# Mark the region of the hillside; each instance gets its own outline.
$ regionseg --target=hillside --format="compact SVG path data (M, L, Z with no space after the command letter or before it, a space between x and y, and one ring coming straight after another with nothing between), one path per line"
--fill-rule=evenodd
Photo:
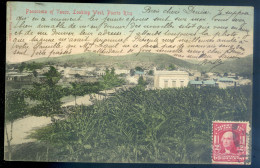
M202 71L209 72L207 71L223 73L228 72L237 73L244 76L245 75L252 75L253 71L253 55L249 55L247 56L239 59L235 59L223 60L223 64L221 64L217 66L212 69L212 68L214 65L215 64L210 64L202 65L197 69L200 69ZM192 60L192 59L188 60L184 60L190 63L199 64L200 62L196 59ZM211 61L214 62L214 60Z
M229 72L238 74L240 76L249 77L247 78L252 78L253 72L253 55L251 55L238 59L228 60L224 61L222 65L217 66L211 70L211 72L215 72L222 73ZM206 65L201 68L203 68L202 70L206 72L210 70L208 69L211 69L212 65Z
M84 54L79 54L62 56L58 57L50 58L42 58L31 60L28 62L50 63L63 64L67 63L73 66L94 65L109 65L124 68L133 68L136 66L142 66L146 68L151 68L155 66L158 67L165 67L171 64L173 64L179 67L195 69L198 67L197 65L181 60L166 54L145 53L125 55L126 56L109 56L101 55L94 53L82 53Z
M223 62L225 63L219 66L214 70L213 71L221 72L225 72L242 73L251 73L252 75L253 69L253 55L251 55L238 59L234 60L230 60Z
M182 60L171 56L166 54L146 53L135 54L131 54L123 56L107 56L88 52L90 53L84 53L80 54L70 55L63 56L51 58L41 58L28 61L31 62L36 62L50 64L48 63L59 64L68 64L72 66L96 66L103 65L116 67L123 68L133 68L137 66L141 66L148 69L152 69L153 67L162 68L169 66L170 64L174 64L177 67L189 69L196 69L196 70L208 72L214 65L210 64L203 65L199 65L197 59L192 64L192 60L186 61L188 60ZM251 76L253 69L253 55L249 55L249 56L242 58L234 60L227 60L222 64L217 66L210 71L214 72L220 72L218 73L230 72L237 73L244 76Z

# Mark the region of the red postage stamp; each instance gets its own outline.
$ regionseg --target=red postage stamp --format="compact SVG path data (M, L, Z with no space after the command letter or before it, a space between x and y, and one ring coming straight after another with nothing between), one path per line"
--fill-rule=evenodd
M249 157L249 137L249 123L247 122L234 122L218 121L214 121L213 124L213 130L212 151L212 163L219 164L250 164Z

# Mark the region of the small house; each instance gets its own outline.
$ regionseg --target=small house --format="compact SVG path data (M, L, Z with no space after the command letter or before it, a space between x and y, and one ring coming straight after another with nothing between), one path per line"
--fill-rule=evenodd
M203 82L201 81L191 80L190 82L189 80L189 85L193 87L200 88L202 86Z
M220 89L221 88L234 87L236 84L235 80L233 78L221 77L223 78L218 78L217 83L216 83Z
M205 86L214 87L216 86L216 82L213 80L205 80L207 81L203 81L203 85Z

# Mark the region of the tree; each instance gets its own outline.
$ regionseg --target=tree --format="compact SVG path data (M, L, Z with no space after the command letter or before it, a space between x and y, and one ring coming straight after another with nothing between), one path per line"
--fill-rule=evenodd
M28 114L27 108L28 106L24 99L25 97L23 91L17 90L13 91L11 91L6 94L6 101L5 118L5 122L9 122L11 127L10 130L10 134L8 133L6 125L5 124L6 131L6 135L8 150L8 160L10 161L12 158L12 148L11 144L13 137L12 132L13 134L13 125L14 121Z
M172 64L170 64L168 68L169 72L170 71L176 70L176 67Z
M136 71L144 72L144 69L138 66L136 67L135 68Z
M138 85L141 86L146 86L147 84L148 83L144 80L143 76L140 76L138 80Z
M23 72L23 71L26 67L26 63L24 62L23 62L19 65L18 69L20 73Z
M33 71L33 70L38 69L40 69L44 66L42 65L44 64L40 63L33 62L31 63L26 64L26 65L25 69Z
M37 116L51 116L55 114L57 114L61 112L61 100L60 100L63 96L63 88L57 84L61 77L61 74L52 66L51 66L49 71L43 74L46 77L42 82L33 84L33 88L28 91L29 98L38 102L35 106L31 108L31 114Z
M119 86L123 84L124 84L125 81L122 79L118 78L118 75L115 74L113 69L111 69L111 72L108 68L107 70L106 68L105 75L102 76L101 86L103 90L109 89L113 87Z
M64 90L61 86L57 85L58 82L61 78L61 74L52 66L51 65L49 71L43 74L46 78L42 81L39 83L34 83L32 89L28 90L27 94L30 99L37 101L37 104L31 108L29 113L32 115L36 116L40 116L53 117L53 115L58 114L62 112L61 105L61 99L64 95ZM49 145L52 141L52 137L46 141L46 159L48 162L49 152Z
M81 75L77 73L77 74L74 75L75 78L81 78Z
M38 76L38 73L35 69L33 72L33 76L36 77Z
M113 66L111 69L111 74L114 75L115 75L115 68Z
M52 66L51 65L49 71L43 74L45 77L46 75L46 79L44 83L42 84L46 84L50 86L55 86L61 78L61 74Z
M228 75L228 73L226 72L222 75L225 77L229 76Z
M65 68L69 67L69 64L68 63L64 63L63 67L64 65L64 69Z
M148 75L154 76L152 75L154 75L154 71L153 70L149 70Z
M130 75L133 76L135 75L135 70L133 69L130 70Z
M75 98L75 107L77 103L76 102L76 97L79 96L83 96L84 94L84 88L80 86L82 85L78 84L80 83L75 82L71 83L72 88L71 89L71 93Z

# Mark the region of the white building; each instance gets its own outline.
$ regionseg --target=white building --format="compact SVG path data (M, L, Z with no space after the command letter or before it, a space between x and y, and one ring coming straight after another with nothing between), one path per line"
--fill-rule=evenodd
M68 78L73 77L77 74L82 76L86 76L87 75L87 71L83 69L79 68L74 68L68 67L64 69L63 72L64 77Z
M98 76L102 76L106 74L105 70L99 70L95 72Z
M223 88L224 89L228 87L232 87L236 86L236 81L232 78L222 77L224 78L220 78L216 81L218 82L216 83L219 88Z
M95 70L97 68L95 67L86 67L86 69L85 67L86 71L91 72Z
M238 85L251 85L252 83L250 79L239 79L238 81Z
M122 74L130 74L130 70L120 69L116 69L115 72L115 74L119 75Z
M132 76L128 75L126 78L126 81L130 84L138 84L138 81L139 77L137 76Z
M50 66L44 66L44 67L40 69L36 69L36 72L40 74L42 74L46 73L50 70Z
M187 72L183 71L156 71L156 67L154 70L154 87L159 89L164 88L174 88L187 87L189 82L189 75Z

